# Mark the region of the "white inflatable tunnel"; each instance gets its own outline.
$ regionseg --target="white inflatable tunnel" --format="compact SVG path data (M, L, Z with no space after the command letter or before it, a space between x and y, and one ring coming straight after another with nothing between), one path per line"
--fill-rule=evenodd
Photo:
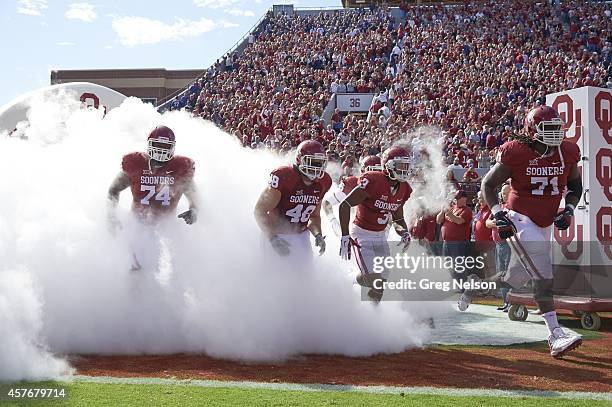
M120 105L127 97L124 95L112 89L96 84L85 82L73 82L69 83L48 86L23 94L4 106L0 107L0 133L11 133L22 127L27 127L28 114L33 100L55 96L63 94L73 96L76 100L80 100L84 106L102 109L107 112Z

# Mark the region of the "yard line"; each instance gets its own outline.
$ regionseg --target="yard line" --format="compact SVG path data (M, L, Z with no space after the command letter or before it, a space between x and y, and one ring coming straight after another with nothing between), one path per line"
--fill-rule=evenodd
M570 392L531 390L509 390L487 389L456 388L418 387L374 386L340 385L328 384L273 383L263 382L239 381L201 380L139 377L121 377L73 375L60 377L59 381L68 382L81 382L105 384L142 384L165 385L252 389L319 392L324 391L347 392L356 392L378 394L410 394L469 397L479 396L496 397L538 397L568 399L612 401L612 393L604 392Z

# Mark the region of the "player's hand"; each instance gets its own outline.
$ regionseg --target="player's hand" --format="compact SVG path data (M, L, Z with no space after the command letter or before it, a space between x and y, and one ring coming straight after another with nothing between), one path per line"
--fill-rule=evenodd
M571 224L572 218L574 214L573 208L567 205L564 210L558 213L558 215L554 219L554 225L560 230L564 230L568 229Z
M188 225L194 224L197 220L197 211L193 208L192 208L178 215L178 218L182 218Z
M498 211L494 216L496 223L496 225L500 238L505 240L509 238L515 234L516 230L514 223L508 218L506 211Z
M274 249L280 256L285 257L289 255L290 253L289 243L286 240L282 238L277 235L273 235L270 239L270 241L271 245Z
M353 245L357 245L357 244L349 235L345 235L341 237L341 241L339 254L343 260L350 260L351 256L351 248Z
M115 213L109 213L107 217L107 227L109 231L113 236L117 234L117 233L122 227L122 225L120 221L117 217Z
M315 235L315 246L318 247L319 247L319 255L321 255L325 252L326 248L325 235L324 237L321 233L317 233L319 234Z
M404 252L408 247L411 241L411 237L409 232L408 231L404 231L401 235L401 239L397 246L403 246L402 248L402 252Z

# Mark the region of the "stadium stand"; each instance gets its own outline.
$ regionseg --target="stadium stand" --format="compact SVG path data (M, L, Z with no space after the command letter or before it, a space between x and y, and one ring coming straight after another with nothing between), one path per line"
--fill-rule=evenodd
M226 54L184 93L163 108L189 110L240 138L244 146L286 152L306 138L318 139L327 147L331 158L351 161L382 150L404 134L423 125L438 126L441 130L448 165L457 157L464 168L471 159L481 175L490 166L498 147L521 129L525 112L535 105L544 104L546 93L583 86L612 87L611 72L610 5L585 1L564 2L558 6L553 2L526 0L504 0L463 4L415 6L406 1L400 8L376 7L318 11L291 9L293 13L269 11L253 30L242 49ZM367 116L330 109L334 93L371 93L375 96Z

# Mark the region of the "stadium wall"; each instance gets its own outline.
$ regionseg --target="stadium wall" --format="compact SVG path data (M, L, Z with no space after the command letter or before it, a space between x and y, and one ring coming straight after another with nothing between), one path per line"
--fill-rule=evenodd
M98 70L55 70L51 72L50 79L51 85L75 82L89 82L110 88L127 96L137 97L155 104L189 85L196 78L203 74L205 70L168 70L162 68L158 69L120 69Z

